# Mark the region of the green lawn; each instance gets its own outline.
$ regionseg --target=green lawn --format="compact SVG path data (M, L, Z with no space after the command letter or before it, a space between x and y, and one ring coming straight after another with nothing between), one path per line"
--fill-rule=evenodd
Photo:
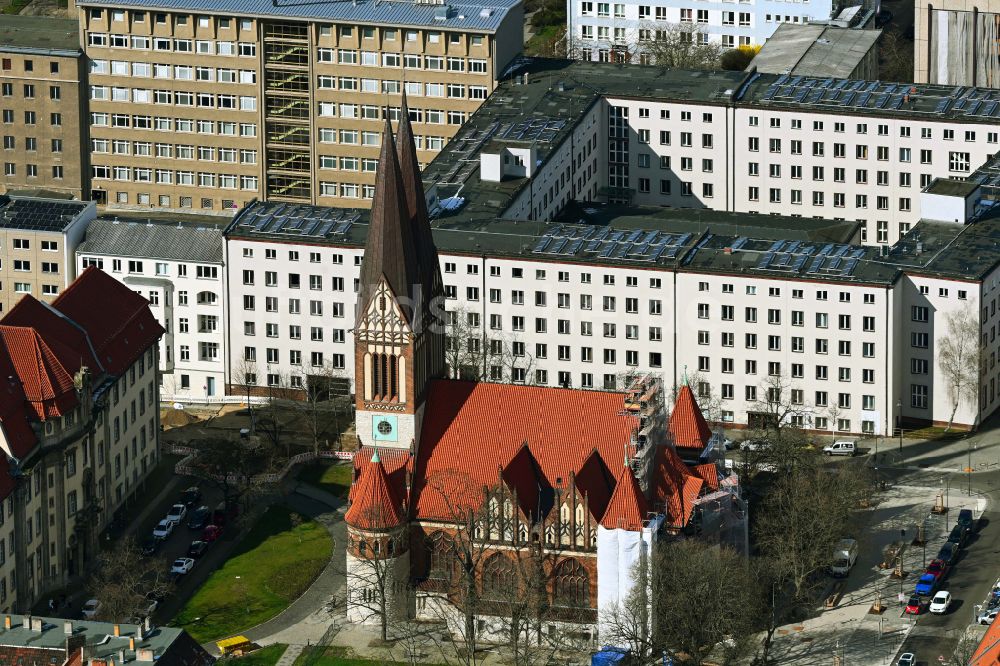
M332 494L342 499L346 499L352 480L353 466L348 462L334 463L318 462L302 468L298 476L300 480Z
M292 526L291 511L285 507L271 507L257 522L223 566L212 574L178 614L171 624L184 628L200 643L227 637L272 618L284 609L308 587L327 563L331 555L332 543L328 532L322 525L306 520L296 527Z
M282 644L278 643L261 648L246 656L220 659L216 663L223 666L274 666L284 653L287 648L287 644Z
M314 646L305 648L296 660L292 666L390 666L397 665L401 666L407 662L387 661L383 659L371 660L356 657L350 649L336 646Z

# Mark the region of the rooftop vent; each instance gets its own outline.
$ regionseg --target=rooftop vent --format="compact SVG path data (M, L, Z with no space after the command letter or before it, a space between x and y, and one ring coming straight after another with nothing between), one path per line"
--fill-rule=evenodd
M434 13L434 21L446 21L449 17L450 7L445 4L437 8Z
M492 17L494 10L488 7L485 7L480 10L479 17L482 18L488 18Z

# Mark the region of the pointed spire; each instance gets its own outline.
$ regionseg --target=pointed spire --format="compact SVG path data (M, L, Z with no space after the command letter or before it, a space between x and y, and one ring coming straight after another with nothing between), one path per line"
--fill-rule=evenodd
M371 460L372 463L377 464L381 463L381 461L378 454L378 450L377 445L372 448L374 449L373 454Z
M419 259L413 237L397 155L389 120L386 116L370 220L370 225L361 272L361 287L360 306L365 308L380 280L384 277L397 298L407 304L412 303L415 289L419 279L418 268Z
M397 499L376 449L369 462L363 465L360 476L355 482L351 495L352 503L344 518L347 524L358 529L383 530L392 528L401 524L404 518L401 503Z
M686 363L683 367L683 382L684 386L688 386L687 364Z
M668 429L676 446L688 448L704 448L711 438L712 433L698 405L691 388L685 383L680 389L672 412L669 419Z
M615 488L600 524L607 529L620 529L639 532L648 513L648 503L640 488L637 480L628 465L624 464L619 473Z

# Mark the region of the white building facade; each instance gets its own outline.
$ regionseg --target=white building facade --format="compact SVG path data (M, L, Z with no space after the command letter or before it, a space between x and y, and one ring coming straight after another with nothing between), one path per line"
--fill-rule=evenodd
M76 261L80 273L91 265L100 268L147 299L154 316L167 329L159 341L159 356L162 399L166 401L211 401L225 395L225 374L227 309L221 228L213 226L194 226L187 228L177 224L158 222L131 222L99 218L90 224L85 241L77 248Z

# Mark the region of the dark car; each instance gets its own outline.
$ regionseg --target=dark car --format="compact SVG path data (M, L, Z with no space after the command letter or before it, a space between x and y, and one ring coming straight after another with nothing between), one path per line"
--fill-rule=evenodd
M200 506L192 512L188 524L188 528L194 530L201 530L210 522L211 512L207 506Z
M954 564L958 557L959 551L957 544L951 542L947 542L942 546L937 555L936 559L940 560L949 565Z
M963 509L959 511L957 525L971 531L975 531L977 524L971 509Z
M214 525L209 525L203 530L202 539L203 541L210 542L216 541L221 535L223 531L222 526Z
M182 503L189 508L195 506L201 499L202 495L200 489L196 486L192 486L183 491L180 501Z
M201 540L196 540L191 543L187 551L187 557L198 559L206 552L209 546L208 542Z
M948 542L956 544L960 548L965 547L968 537L968 530L960 525L956 525L952 530L948 538Z
M143 541L141 548L143 555L151 556L157 553L162 543L162 539L150 536Z

